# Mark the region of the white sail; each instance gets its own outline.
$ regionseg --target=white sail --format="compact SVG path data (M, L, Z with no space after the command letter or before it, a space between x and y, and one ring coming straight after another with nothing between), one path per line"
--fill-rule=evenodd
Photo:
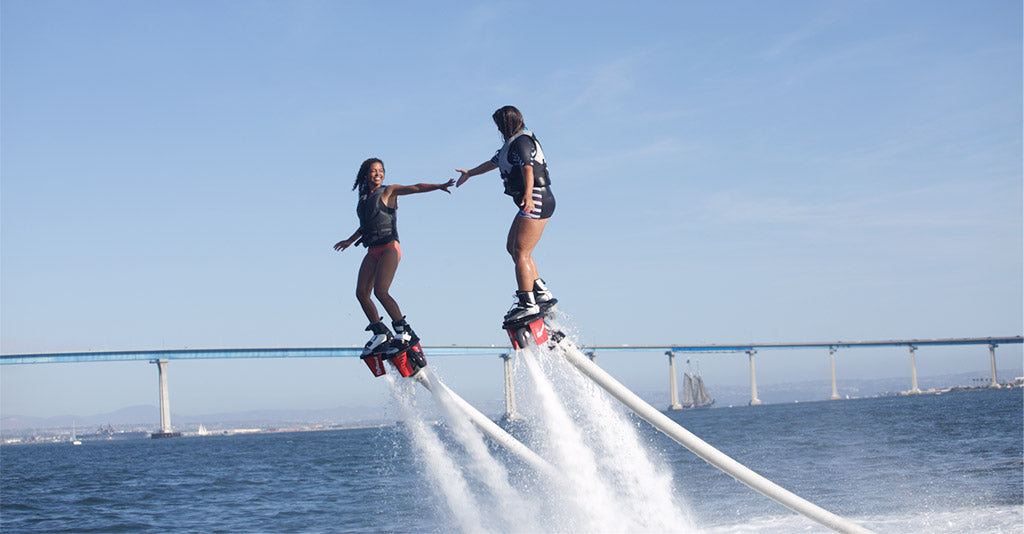
M696 401L693 382L693 376L688 372L684 374L684 384L682 402L682 407L693 407Z
M714 404L714 400L709 394L705 386L701 375L698 370L697 374L688 372L684 373L684 383L682 403L682 408L693 408L708 407Z
M714 399L709 396L703 381L702 376L698 375L695 379L696 399L696 406L709 406L714 403Z

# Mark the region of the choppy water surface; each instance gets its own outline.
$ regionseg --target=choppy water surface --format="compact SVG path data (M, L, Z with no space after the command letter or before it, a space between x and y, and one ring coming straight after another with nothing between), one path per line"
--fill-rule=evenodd
M439 425L419 415L424 403L440 402L408 381L392 382L399 425L371 429L170 439L11 446L0 449L0 530L7 532L151 532L167 530L215 532L442 532L465 531L523 532L640 531L719 532L827 532L825 528L793 513L728 477L634 417L564 366L542 357L516 363L520 410L527 419L509 430L556 467L560 475L546 478L480 436L453 411ZM1019 389L673 412L668 415L706 441L780 485L821 506L879 532L1024 532L1022 485L1022 395Z

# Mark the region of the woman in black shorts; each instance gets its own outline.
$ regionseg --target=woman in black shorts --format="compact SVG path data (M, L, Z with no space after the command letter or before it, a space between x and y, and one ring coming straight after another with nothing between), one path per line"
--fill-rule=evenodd
M495 111L492 117L504 140L504 144L491 159L470 170L456 169L460 174L456 187L460 186L471 177L496 169L500 170L505 194L512 196L519 209L512 223L508 234L506 247L514 262L518 289L515 296L515 303L504 318L507 323L539 314L549 308L557 302L540 277L532 252L539 241L548 220L554 212L555 200L550 188L550 182L543 150L535 135L526 129L520 111L512 106L506 106Z

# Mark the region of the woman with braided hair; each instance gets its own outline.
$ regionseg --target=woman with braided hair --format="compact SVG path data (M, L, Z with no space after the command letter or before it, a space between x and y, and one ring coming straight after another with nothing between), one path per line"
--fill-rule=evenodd
M362 261L357 280L356 296L370 324L365 330L373 332L373 336L366 344L365 351L372 351L384 342L390 342L386 354L397 354L418 343L418 338L410 327L395 300L389 293L401 256L397 228L398 196L442 190L450 194L449 188L455 183L454 179L439 184L383 185L385 171L382 160L370 157L362 163L352 189L358 190L359 198L356 211L361 225L349 238L334 244L334 250L341 251L360 242L368 249ZM389 331L371 298L371 294L376 297L392 320L394 335Z

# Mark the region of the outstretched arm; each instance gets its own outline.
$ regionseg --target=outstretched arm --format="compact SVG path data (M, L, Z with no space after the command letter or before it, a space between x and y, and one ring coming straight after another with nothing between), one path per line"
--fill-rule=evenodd
M347 239L339 242L334 245L334 249L337 251L342 251L352 245L358 243L361 239L362 235L359 229L358 229Z
M450 179L448 182L436 184L427 184L423 183L412 185L392 185L387 187L381 197L382 202L391 209L397 207L397 198L398 196L442 190L450 194L449 187L454 184L454 179Z
M456 188L460 186L470 178L474 176L488 172L498 167L493 162L489 160L470 170L454 169L461 174L456 184Z
M387 203L387 197L407 195L419 193L424 193L438 190L442 190L450 194L449 188L456 182L453 178L444 183L432 184L421 183L413 185L393 185L388 187L383 196L386 198L382 199Z

